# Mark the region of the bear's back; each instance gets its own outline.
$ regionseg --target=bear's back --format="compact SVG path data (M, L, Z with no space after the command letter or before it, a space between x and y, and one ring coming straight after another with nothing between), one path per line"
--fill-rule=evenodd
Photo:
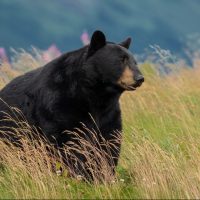
M23 75L19 76L14 79L3 88L0 92L0 98L8 104L8 105L16 107L16 104L19 109L21 104L20 102L24 102L21 100L24 99L26 94L32 90L38 81L37 79L42 70L42 68L38 68L38 69L28 72ZM3 108L5 103L1 101L0 104L0 109L2 112L2 106Z

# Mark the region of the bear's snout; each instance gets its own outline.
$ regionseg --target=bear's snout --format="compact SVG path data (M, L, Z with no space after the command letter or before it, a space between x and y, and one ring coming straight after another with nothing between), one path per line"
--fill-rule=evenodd
M119 79L118 82L119 85L126 90L134 90L138 87L141 86L144 81L144 77L143 76L140 72L134 73L134 71L128 66L127 66Z
M141 86L144 81L144 79L143 75L137 75L139 76L135 77L135 83L136 87L137 87Z

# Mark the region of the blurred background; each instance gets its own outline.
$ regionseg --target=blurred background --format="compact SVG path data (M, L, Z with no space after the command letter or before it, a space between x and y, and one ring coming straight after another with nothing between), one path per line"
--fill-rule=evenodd
M94 30L99 29L105 32L108 40L118 42L130 35L133 39L134 45L130 46L136 54L141 54L151 45L159 45L162 49L167 49L177 55L184 57L188 60L188 49L195 52L200 46L200 27L199 23L200 15L200 0L138 0L128 0L124 1L120 0L33 0L0 0L0 48L9 55L10 51L10 47L16 48L22 48L26 50L33 46L43 50L50 48L58 49L62 52L79 48L82 44L81 37L87 44L87 34L91 35Z

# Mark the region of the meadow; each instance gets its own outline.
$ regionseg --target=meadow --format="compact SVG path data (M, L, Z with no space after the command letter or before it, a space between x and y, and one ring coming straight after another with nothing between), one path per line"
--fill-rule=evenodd
M172 198L176 199L185 198L200 198L200 125L199 121L200 113L200 57L195 56L193 60L193 68L187 67L185 63L180 60L168 66L174 72L167 75L161 75L158 73L159 63L153 63L149 61L143 62L140 66L145 78L145 83L134 92L127 92L123 94L120 100L122 110L123 126L123 140L120 160L117 170L116 179L114 180L91 184L83 181L78 178L70 178L65 174L60 175L52 172L51 167L52 163L59 165L58 159L55 155L50 158L45 148L45 143L41 138L32 145L31 140L27 138L23 139L24 150L18 149L11 144L0 141L0 199L10 198L21 199L39 198L46 199L59 199L63 198L74 199L88 198L125 199L136 198L149 199ZM35 50L34 55L24 51L16 52L12 60L12 66L5 62L0 65L0 88L16 76L44 64L39 52ZM23 127L19 127L21 131L32 132L34 128L29 125L24 119Z

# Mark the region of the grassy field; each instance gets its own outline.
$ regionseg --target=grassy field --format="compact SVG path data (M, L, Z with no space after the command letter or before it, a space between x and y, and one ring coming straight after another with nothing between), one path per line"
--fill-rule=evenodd
M123 141L121 154L116 180L99 184L91 184L83 182L79 178L75 179L69 178L65 175L59 176L51 171L51 162L56 163L56 157L49 157L42 142L38 142L33 146L28 139L24 139L24 147L25 151L17 150L14 146L9 146L2 142L0 144L0 156L2 164L0 166L0 198L15 198L19 199L26 198L71 198L112 198L116 199L125 198L175 198L200 198L200 119L200 67L198 59L193 63L196 63L194 68L184 68L184 66L173 74L166 76L158 76L155 65L147 63L140 65L145 77L145 83L136 92L126 92L121 98L121 103L123 118ZM12 78L24 72L25 69L35 68L43 63L39 57L34 58L30 55L24 52L19 55L13 62L13 69L7 64L0 65L0 87L2 87ZM26 131L32 132L32 127L26 124ZM176 68L176 64L172 67Z

